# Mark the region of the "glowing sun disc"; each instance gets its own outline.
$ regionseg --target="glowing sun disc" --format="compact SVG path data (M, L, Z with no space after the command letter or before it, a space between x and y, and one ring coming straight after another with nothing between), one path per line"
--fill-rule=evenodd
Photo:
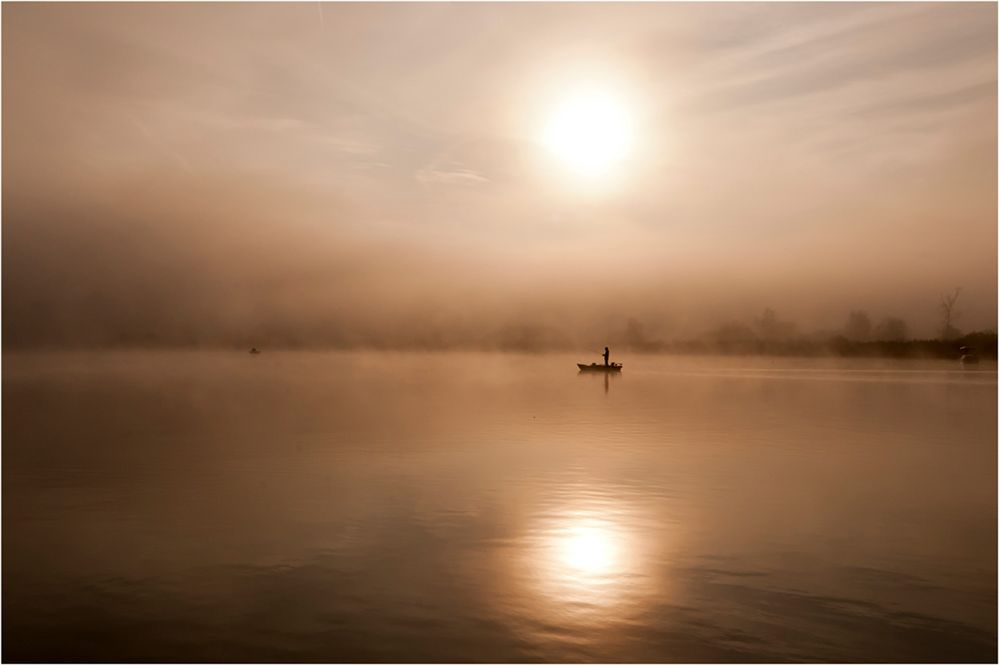
M620 162L630 150L632 141L631 120L622 105L610 96L598 94L587 94L571 98L555 109L542 131L542 142L548 150L575 172L582 175L599 175Z

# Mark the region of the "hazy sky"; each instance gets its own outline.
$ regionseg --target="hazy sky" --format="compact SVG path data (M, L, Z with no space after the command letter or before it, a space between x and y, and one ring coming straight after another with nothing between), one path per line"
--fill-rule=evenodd
M940 293L962 285L958 326L966 331L996 326L996 4L719 4L57 4L3 4L3 286L5 343L101 343L152 335L165 341L281 339L351 342L425 339L459 341L533 324L588 343L636 316L663 339L691 335L771 307L804 329L839 328L852 308L905 318L916 336L934 334ZM580 91L598 91L626 114L631 140L625 155L599 177L580 176L544 147L544 129L557 108Z

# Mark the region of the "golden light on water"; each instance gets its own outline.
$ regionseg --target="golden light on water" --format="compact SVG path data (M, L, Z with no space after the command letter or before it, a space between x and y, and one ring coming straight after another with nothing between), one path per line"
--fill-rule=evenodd
M562 559L568 567L584 574L597 574L612 570L619 562L620 557L619 544L611 531L598 525L585 524L571 527L561 539L560 547Z
M521 552L520 566L527 595L524 607L551 620L588 623L614 621L641 610L655 585L649 583L654 552L661 540L650 541L638 526L644 520L640 508L591 487L582 491L582 496L551 507L543 518L536 522Z

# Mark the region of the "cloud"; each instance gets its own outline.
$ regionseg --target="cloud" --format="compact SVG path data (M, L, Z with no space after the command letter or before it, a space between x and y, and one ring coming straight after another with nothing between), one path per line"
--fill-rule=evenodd
M484 184L490 181L481 174L469 169L455 165L448 167L427 167L419 170L413 175L421 184L433 184L463 186L475 186Z

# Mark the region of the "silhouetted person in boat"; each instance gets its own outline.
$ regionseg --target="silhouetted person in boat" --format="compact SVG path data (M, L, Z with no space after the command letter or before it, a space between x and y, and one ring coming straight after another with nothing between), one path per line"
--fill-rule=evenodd
M604 361L604 366L608 366L609 364L609 348L605 347L603 355Z

